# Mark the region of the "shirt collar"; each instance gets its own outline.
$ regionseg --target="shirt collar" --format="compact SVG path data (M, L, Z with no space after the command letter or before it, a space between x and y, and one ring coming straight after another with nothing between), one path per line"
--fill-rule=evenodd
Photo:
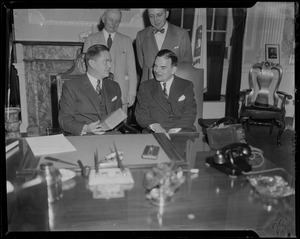
M113 33L109 33L104 29L106 28L103 28L103 31L105 39L107 40L107 39L109 35L110 34L111 34L111 36L112 40L113 40L116 33L117 32Z
M87 75L90 81L94 88L95 90L97 85L98 79L94 77L88 73L87 74ZM102 81L100 78L100 85L102 89Z
M170 86L172 83L174 79L174 74L168 81L164 82L160 82L160 83L163 88L163 83L166 83L166 86L167 88L170 87Z
M160 33L160 34L165 35L167 31L168 27L168 22L167 20L165 24L160 30L164 29L165 30L164 33ZM154 26L153 29L155 30Z

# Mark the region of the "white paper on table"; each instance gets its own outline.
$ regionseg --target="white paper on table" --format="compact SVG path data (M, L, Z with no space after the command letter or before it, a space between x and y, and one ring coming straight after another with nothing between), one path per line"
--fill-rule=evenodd
M26 139L32 151L35 156L52 154L76 151L76 149L63 134L59 134L57 135L44 136L36 137L27 137Z

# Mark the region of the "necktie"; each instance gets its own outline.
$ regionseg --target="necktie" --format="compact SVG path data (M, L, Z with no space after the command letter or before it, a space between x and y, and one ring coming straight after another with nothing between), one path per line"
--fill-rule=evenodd
M163 83L163 88L164 86L163 91L164 93L167 98L168 98L167 90L166 87L166 83Z
M98 79L96 89L97 94L98 93L100 99L101 97L101 86L100 79Z
M165 31L165 29L164 28L160 29L156 29L155 27L154 32L155 35L157 32L164 33Z
M112 44L112 40L111 35L110 33L109 36L107 40L107 46L110 50Z

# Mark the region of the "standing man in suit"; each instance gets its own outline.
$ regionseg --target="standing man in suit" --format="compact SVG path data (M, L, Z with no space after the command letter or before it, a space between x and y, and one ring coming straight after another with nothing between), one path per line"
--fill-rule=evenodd
M90 47L87 51L85 57L85 61L87 68L87 73L83 75L78 76L78 78L67 81L63 84L62 94L60 102L59 121L60 126L65 133L72 135L99 134L102 134L109 129L105 124L100 124L100 120L106 117L110 113L122 107L121 90L118 83L107 78L109 75L111 67L111 57L108 48L104 45L98 44Z
M152 68L154 61L156 55L159 50L164 49L168 49L172 51L176 54L178 58L178 62L190 62L192 65L192 51L190 38L187 31L168 22L167 19L169 15L169 9L148 9L148 14L151 25L137 33L136 44L137 55L139 64L142 69L142 75L141 82L152 78Z
M107 9L104 13L102 20L104 24L104 29L101 31L91 35L87 38L84 44L83 52L86 52L88 48L92 45L97 44L102 44L108 46L112 60L111 65L111 72L114 76L114 80L119 83L122 93L123 111L127 113L127 108L133 105L136 97L137 83L136 67L135 62L135 58L133 49L132 40L127 36L117 32L122 16L122 12L117 9Z
M192 132L196 131L194 124L196 118L197 110L196 103L194 97L193 83L191 81L185 80L174 75L177 69L177 57L174 52L165 49L158 52L153 68L155 78L142 82L137 95L137 103L135 111L136 120L140 126L156 133L169 132L167 133L188 132Z

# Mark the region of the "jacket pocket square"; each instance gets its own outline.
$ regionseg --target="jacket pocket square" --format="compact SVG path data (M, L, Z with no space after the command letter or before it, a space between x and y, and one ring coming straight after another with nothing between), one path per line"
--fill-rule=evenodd
M116 96L112 98L111 102L115 101L117 98L117 96Z
M183 95L177 100L179 101L183 101L185 99L185 95Z

